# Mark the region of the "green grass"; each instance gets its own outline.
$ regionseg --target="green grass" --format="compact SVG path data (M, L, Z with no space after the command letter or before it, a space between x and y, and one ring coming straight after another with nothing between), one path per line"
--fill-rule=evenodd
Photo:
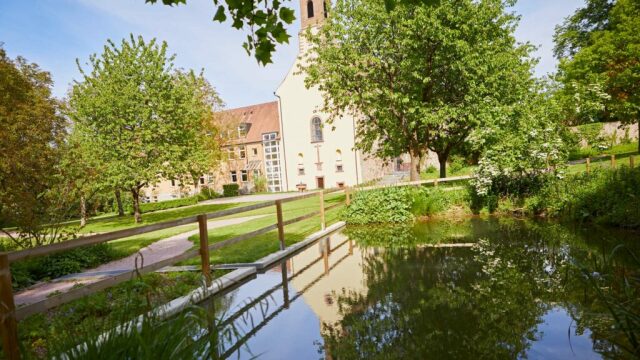
M212 252L210 258L212 264L234 263L253 262L280 249L276 230L270 232L239 243ZM267 215L261 218L244 223L217 229L209 232L209 244L223 241L276 223L275 206L250 212L254 215ZM285 243L289 246L302 240L309 235L320 230L320 222L319 215L290 225L285 227ZM283 204L283 219L286 220L298 217L319 210L319 199L315 197L304 199ZM327 226L338 221L339 214L341 207L337 207L326 212L325 217ZM344 201L345 196L341 194L326 195L325 202L326 207ZM191 259L184 264L199 264L199 259ZM195 235L189 238L196 244L200 239ZM245 216L250 215L249 211Z
M590 157L608 154L607 155L615 154L613 155L636 153L638 152L638 141L622 144L617 144L610 148L601 150L588 147L581 148L573 151L569 154L569 160L575 160L582 159Z
M451 171L448 167L447 172L447 177L460 176L471 175L478 166L472 165L474 166L465 166L460 169L456 171ZM435 171L427 172L422 172L419 177L423 180L428 180L435 179L439 178L439 171L437 168Z
M127 215L120 217L111 217L93 220L90 220L86 226L80 230L80 234L109 232L129 228L141 226L193 216L222 210L245 205L249 205L252 203L233 203L231 204L208 204L177 208L159 211L143 214L141 223L135 223L134 219L132 215Z
M640 166L640 156L637 155L637 153L628 153L624 154L616 154L616 166L630 166L630 160L629 160L632 155L635 157L635 166ZM606 158L596 160L594 159L591 160L590 168L591 170L600 169L611 169L611 163L610 156ZM570 174L573 174L586 171L586 163L569 165L567 165L566 172Z

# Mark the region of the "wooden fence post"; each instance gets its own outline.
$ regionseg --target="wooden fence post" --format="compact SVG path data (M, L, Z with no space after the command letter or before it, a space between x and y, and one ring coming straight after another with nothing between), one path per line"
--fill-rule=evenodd
M321 190L319 193L320 209L321 231L322 229L323 231L326 227L325 215L324 196L324 191Z
M211 274L209 247L208 237L207 216L205 215L198 215L199 231L200 249L201 261L202 273L205 279L207 286L210 286L212 281Z
M277 200L275 201L277 216L278 237L280 245L280 250L284 250L286 248L284 231L284 227L282 209L282 205L281 200Z
M436 179L438 178L434 179L434 187L438 187L438 179Z
M587 157L586 162L586 173L589 174L590 172L590 157Z
M631 155L629 159L629 164L630 168L634 168L634 155Z
M3 348L6 357L10 360L20 359L19 344L17 330L17 324L15 316L15 307L11 279L10 266L7 253L0 253L0 336L2 336Z
M350 196L350 189L351 188L347 187L345 189L346 200L345 201L346 206L349 206L351 201Z
M611 157L611 168L614 169L616 168L616 159L614 154L612 154Z

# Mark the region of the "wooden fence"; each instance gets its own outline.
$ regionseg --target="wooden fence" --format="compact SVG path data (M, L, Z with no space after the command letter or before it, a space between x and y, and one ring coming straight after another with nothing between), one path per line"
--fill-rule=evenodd
M325 195L343 190L346 196L345 204L350 205L352 192L399 186L417 186L429 184L437 187L439 183L465 180L472 178L469 176L399 183L383 186L372 186L324 190L278 200L249 205L143 226L89 236L24 250L0 253L0 332L5 356L11 360L20 358L17 328L18 322L33 314L41 313L53 308L132 279L137 274L143 274L156 271L179 262L200 256L202 273L208 285L211 284L210 252L234 244L250 239L277 229L280 249L285 250L285 240L284 227L316 216L320 217L321 230L326 228L325 212L344 204L340 202L325 207ZM199 247L173 257L130 271L124 272L84 286L72 289L64 293L51 296L45 299L16 309L13 295L10 265L16 262L92 245L103 243L145 233L196 223L199 223ZM207 220L269 207L275 205L277 221L275 224L213 244L209 244ZM288 220L284 220L282 208L282 204L307 198L318 196L320 201L319 210Z

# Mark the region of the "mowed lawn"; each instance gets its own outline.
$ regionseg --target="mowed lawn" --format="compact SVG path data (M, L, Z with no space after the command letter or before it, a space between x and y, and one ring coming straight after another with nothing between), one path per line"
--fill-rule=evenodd
M270 232L211 252L210 257L212 264L236 263L245 263L252 262L279 250L278 232L275 230ZM277 223L275 207L255 210L246 214L267 216L241 224L216 229L209 231L209 244L223 241ZM285 241L287 246L297 243L314 232L320 231L320 216L317 215L308 219L289 225L285 227ZM283 204L283 217L284 221L319 211L319 197L315 197L289 202ZM326 211L325 216L327 226L339 221L339 214L344 205ZM325 208L345 201L345 194L327 194L325 198ZM184 264L199 264L200 260L196 258L185 262ZM199 237L195 235L190 238L196 247L199 241Z

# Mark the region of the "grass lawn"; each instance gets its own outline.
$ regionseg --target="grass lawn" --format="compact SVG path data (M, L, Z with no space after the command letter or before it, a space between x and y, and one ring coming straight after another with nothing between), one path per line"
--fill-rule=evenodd
M142 226L165 221L173 220L185 217L194 216L200 214L218 211L239 206L250 205L251 203L234 203L230 204L208 204L185 207L181 207L172 209L153 212L142 214L142 222L136 224L132 215L126 215L122 217L111 217L93 220L93 219L88 222L87 226L80 230L80 234L97 233L109 232L128 228Z
M239 243L211 252L211 264L253 262L279 249L277 230L270 232ZM276 223L275 209L270 207L263 209L256 210L253 215L264 214L268 216L245 223L213 230L209 232L209 240L211 244L229 239ZM285 238L287 246L299 242L309 235L320 230L320 222L319 215L290 225L285 227ZM297 217L319 210L319 199L315 197L304 199L283 204L283 217L285 221ZM327 226L338 221L338 216L342 206L326 211L325 217ZM325 197L325 207L330 206L339 202L343 202L345 198L344 194L330 194ZM199 259L191 259L184 264L199 264ZM193 236L189 239L198 244L198 236Z
M627 153L623 154L616 154L616 166L630 166L630 158L633 154L635 161L635 167L640 166L640 156L636 153ZM590 170L599 169L611 168L611 161L609 157L597 160L592 159L590 167L592 169ZM583 164L575 164L567 166L567 173L575 173L582 172L586 171L586 164L582 163Z
M624 144L619 144L615 145L610 148L601 150L588 147L581 148L577 150L572 151L569 155L569 160L576 160L583 159L589 157L597 156L606 154L609 155L614 154L616 155L621 154L638 153L638 141Z
M456 171L451 171L449 167L447 169L447 177L459 176L472 175L473 171L478 167L474 165L472 166L466 166ZM436 169L435 171L427 172L422 172L419 177L423 180L429 180L439 178L439 170Z

